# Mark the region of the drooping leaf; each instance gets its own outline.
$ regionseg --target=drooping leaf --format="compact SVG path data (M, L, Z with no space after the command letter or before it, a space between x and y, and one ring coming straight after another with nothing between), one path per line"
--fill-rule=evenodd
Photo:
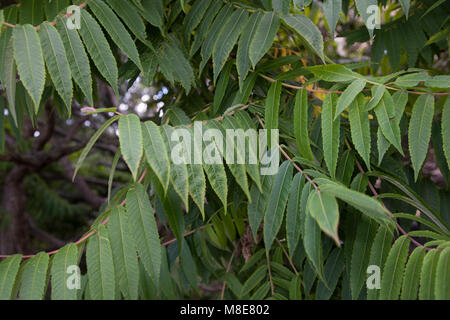
M188 174L187 167L185 163L173 163L173 158L171 157L172 162L170 168L170 179L172 183L176 193L177 193L187 209L189 208L188 199L189 192L188 181ZM161 129L162 129L162 135L167 147L170 152L173 152L174 142L170 139L172 139L173 128L164 124Z
M309 18L304 15L300 14L291 14L289 15L283 15L282 18L285 24L297 32L303 44L315 53L324 61L325 61L323 50L324 50L323 39L322 35L317 27Z
M408 139L409 149L411 156L411 160L414 170L415 181L417 179L422 166L428 153L428 147L431 136L431 130L434 113L434 97L429 94L424 94L419 97L414 105L412 115L410 121L408 133Z
M354 100L352 104L349 108L349 116L351 131L351 135L353 143L356 149L370 170L370 156L371 144L370 125L367 111L365 111L364 100L361 95Z
M423 261L426 251L424 247L417 247L412 253L409 258L405 269L404 276L401 293L401 300L416 300L418 295L419 281L420 273Z
M281 94L281 90L282 86L280 81L275 81L277 82L272 83L270 88L267 94L265 109L265 129L269 131L267 131L267 144L269 149L277 146L271 146L272 139L271 138L272 134L272 130L278 129L278 120L280 101Z
M337 23L339 20L341 10L342 6L342 0L325 0L323 6L323 10L330 30L334 39L334 33Z
M339 212L337 200L332 195L325 193L319 193L315 190L311 192L308 201L308 209L311 216L315 219L322 231L332 238L338 246L340 246L340 242L338 234Z
M57 91L64 102L67 108L69 116L71 113L72 93L72 84L71 73L63 42L58 32L54 26L47 22L40 25L40 39L47 68Z
M322 139L325 162L326 162L330 176L334 178L335 174L338 157L339 150L340 136L340 117L333 120L335 114L336 106L336 101L337 97L333 94L327 94L323 103L322 108L322 114L321 119L322 123Z
M399 123L395 119L395 112L394 101L393 99L386 89L382 98L374 110L378 120L380 127L385 138L403 155L403 151L401 145L401 140Z
M300 214L301 216L301 197L303 189L305 182L305 178L303 174L297 173L294 178L292 182L292 188L290 189L288 202L286 216L286 229L287 243L290 255L292 257L299 242L301 234L302 227L300 223L301 221Z
M23 84L31 98L34 104L35 113L37 114L44 89L45 79L45 70L43 54L38 34L32 26L27 24L28 25L19 25L13 29L13 38L14 56L20 78Z
M140 163L143 153L143 142L141 126L140 121L137 115L133 114L129 114L120 117L118 126L119 134L120 146L123 157L129 168L135 181L137 180L137 176Z
M5 88L9 108L8 109L12 116L16 126L18 127L19 125L15 102L16 96L16 65L14 59L13 43L13 39L11 39L5 53L3 62L0 62L0 64L3 63L2 80L2 84Z
M17 254L11 256L0 263L0 300L9 300L15 298L12 295L14 285L19 271L22 256L21 254Z
M435 295L435 298L439 300L450 300L450 283L449 279L450 271L450 266L449 262L450 254L450 247L448 247L443 249L443 250L440 254L440 256L436 271Z
M141 40L145 40L147 35L146 34L145 25L138 12L133 6L127 5L124 1L120 0L106 0L107 3L124 22L131 31Z
M292 180L293 167L290 161L286 161L280 166L270 194L264 217L264 241L267 254L269 254L270 249L275 238L281 226L283 219Z
M356 97L364 88L366 84L366 81L361 79L357 79L350 84L339 98L337 103L336 110L334 115L334 119L337 119L344 110L352 104Z
M252 202L248 204L248 215L250 228L252 232L254 240L258 239L257 238L257 233L260 225L264 218L264 214L265 214L273 184L274 176L268 175L263 175L261 179L262 191L258 188L256 184L253 184L251 190L251 196Z
M401 288L402 280L402 276L407 258L409 249L410 239L406 236L400 236L395 242L390 251L383 270L381 283L381 287L379 299L385 300L387 299L391 300L395 300L399 297Z
M115 276L112 252L108 231L104 225L100 224L96 233L90 237L87 245L86 254L87 271L89 284L89 292L92 299L97 300L113 300L115 297Z
M264 55L268 51L272 44L276 34L279 28L280 22L280 17L274 12L269 13L265 13L256 21L257 25L250 43L248 51L249 56L253 69L259 61Z
M436 283L437 269L439 258L441 252L436 249L433 249L427 253L424 259L420 275L420 279L419 300L431 300L435 299L435 289ZM437 280L441 282L441 279Z
M185 39L189 39L189 37L193 31L198 25L202 20L205 13L210 5L212 1L211 0L208 0L204 1L196 1L191 8L186 16L184 23L184 35Z
M55 255L52 261L51 274L51 281L52 285L51 296L52 300L77 300L77 288L69 288L68 281L70 281L69 276L71 275L69 268L74 266L78 267L78 248L74 243L70 243L59 250Z
M129 213L122 207L115 207L110 215L107 226L109 231L112 251L114 252L113 256L114 266L120 290L126 299L136 300L138 297L139 275L139 270L135 244L131 227L129 221Z
M236 10L222 27L220 32L217 36L217 38L213 48L212 59L213 57L214 83L216 83L217 78L233 48L239 37L241 32L247 21L248 17L247 11L243 9Z
M353 299L357 299L365 282L367 276L366 271L369 264L371 254L370 249L376 233L377 226L375 221L366 217L362 216L356 227L356 235L353 243L353 247L351 259L350 278L351 295Z
M385 227L380 227L373 241L371 248L370 254L369 265L379 266L381 274L390 249L393 237L393 232ZM379 289L373 288L374 289L367 288L367 300L377 300L379 293Z
M343 250L338 248L334 248L327 260L324 269L325 283L321 281L317 286L316 299L319 300L328 300L332 295L335 289L343 271L344 267L344 254Z
M137 251L146 270L158 288L159 280L161 264L161 248L158 231L154 215L154 211L151 205L150 201L146 192L141 184L136 184L136 187L128 191L126 199L126 207L132 232L135 242Z
M49 255L44 252L40 252L35 256L28 261L24 267L19 294L19 300L43 300L47 283L47 273L49 261Z
M142 66L136 46L133 40L128 32L122 23L113 11L105 2L98 0L88 0L89 7L112 39L117 45L136 65L140 70L143 70Z
M143 122L142 126L144 149L147 161L155 174L157 175L163 187L166 193L169 184L170 172L170 163L168 153L159 127L153 121L148 121L144 123Z
M241 89L243 84L243 83L251 67L251 61L249 55L249 50L251 42L255 35L257 28L262 17L262 14L259 10L251 15L246 24L239 39L238 46L236 62L236 66L239 76L239 85Z
M81 27L79 31L87 50L89 53L96 67L113 89L117 96L119 95L118 90L118 71L116 62L107 40L100 27L93 17L85 10L81 10L80 23L81 21Z
M66 19L58 18L57 21L57 26L66 52L66 56L71 70L71 74L74 80L78 85L88 100L90 106L94 105L92 94L92 81L89 60L82 42L79 35L75 29L68 29Z
M365 24L368 30L371 37L373 36L376 20L372 20L374 19L373 15L379 12L377 11L373 12L373 10L370 10L370 7L379 9L378 8L377 4L377 0L355 0L356 7L358 11L358 12Z
M294 133L299 151L301 156L311 161L314 161L314 159L311 148L308 130L309 121L308 116L308 95L307 90L304 89L297 91L295 99L294 114Z

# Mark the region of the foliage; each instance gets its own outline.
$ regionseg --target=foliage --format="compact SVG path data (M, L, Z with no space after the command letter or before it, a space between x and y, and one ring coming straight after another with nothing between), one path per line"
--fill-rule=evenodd
M265 299L450 299L449 261L450 229L450 97L450 76L432 64L448 54L448 8L432 1L317 1L263 0L258 1L184 0L104 0L72 1L81 7L81 29L68 29L65 9L71 1L27 0L1 9L0 16L7 24L0 29L0 79L8 110L7 123L0 126L0 143L6 131L20 131L24 119L42 120L47 101L53 101L61 119L71 117L73 99L93 114L112 110L95 108L97 81L107 83L118 97L121 84L140 80L147 84L162 78L173 87L175 99L163 108L163 115L147 120L115 111L94 134L77 160L74 178L100 136L117 121L120 149L114 162L110 184L120 155L130 170L129 183L115 190L83 238L49 254L42 252L21 262L21 254L6 257L0 264L0 299L45 299L138 299L206 297L204 286L221 284L212 298ZM279 129L282 159L277 175L260 175L262 164L232 163L221 153L225 165L196 163L193 158L186 164L175 164L170 155L175 146L170 138L174 128L188 130ZM334 63L327 49L337 27L348 43L371 41L371 62ZM374 31L362 25L352 29L349 12L359 12L363 23L369 26L368 5L377 4L387 21ZM83 264L81 290L67 291L65 270L69 264ZM46 203L55 201L67 216L85 209L68 205L45 187L45 182L35 177ZM440 187L432 182L422 168L430 153L430 142L444 182ZM381 289L366 288L367 269L371 264L381 267ZM235 144L228 145L239 159L259 151L250 141L248 154L239 153ZM188 144L184 142L183 157L195 156ZM41 211L54 215L48 204L41 204ZM330 33L323 34L324 19Z

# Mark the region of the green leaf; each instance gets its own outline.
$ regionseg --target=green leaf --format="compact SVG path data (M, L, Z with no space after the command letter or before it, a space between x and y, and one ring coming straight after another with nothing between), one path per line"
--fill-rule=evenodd
M58 32L54 26L47 22L40 25L40 39L47 68L56 90L66 105L69 115L71 114L73 89L72 84L71 73L63 42Z
M52 286L51 295L52 300L77 300L77 289L75 288L70 289L68 286L68 282L71 279L68 279L71 275L68 268L71 266L78 266L78 248L74 243L70 243L65 246L58 251L55 255L52 261L51 274L51 282Z
M0 300L8 300L16 298L12 296L14 285L16 281L16 277L18 274L22 258L22 254L15 254L4 260L0 264Z
M217 39L214 45L213 50L212 56L213 60L214 82L215 83L226 61L239 37L241 32L247 21L248 17L247 11L243 9L236 10L222 27L220 32L217 36Z
M182 163L178 164L173 163L173 159L171 159L170 174L170 179L175 190L175 191L179 196L188 211L189 206L188 197L189 193L188 184L188 173L186 164ZM163 124L162 128L162 132L163 138L169 151L174 153L173 149L175 144L171 139L172 133L174 129L171 127Z
M339 211L338 204L336 200L332 195L325 193L319 193L315 190L311 192L309 197L307 206L310 214L317 222L319 226L322 230L324 232L334 240L337 246L340 246L340 241L338 235Z
M410 5L410 0L399 0L400 3L402 7L406 17L407 19L408 17Z
M335 114L336 106L336 102L337 96L334 94L327 94L323 102L322 109L321 118L322 138L324 157L330 176L334 178L335 176L336 169L338 157L340 140L340 117L333 120Z
M435 289L437 277L437 269L438 263L440 259L439 258L441 252L437 249L433 249L427 253L424 259L422 269L420 275L420 279L419 300L431 300L435 299ZM442 279L438 279L438 282L442 281ZM447 284L448 287L448 281Z
M249 277L248 278L243 285L241 290L240 297L243 297L249 293L266 278L267 274L267 266L264 264L257 268L255 272Z
M329 64L327 65L318 65L305 68L311 72L317 77L325 81L332 82L341 82L352 81L356 79L363 79L359 74L354 72L342 65L338 64Z
M285 14L289 13L290 5L291 0L272 0L272 7L274 12Z
M420 72L422 73L414 73L405 75L398 78L396 80L394 83L396 85L403 88L412 87L414 87L418 85L420 81L425 81L431 78L430 77L427 73Z
M215 116L220 109L224 96L228 87L228 82L229 84L231 70L233 66L233 60L230 60L226 63L224 71L219 76L214 96L212 112L211 116Z
M379 223L389 225L394 224L387 214L380 202L360 192L349 189L342 185L337 183L330 182L329 183L321 184L319 188L323 192L329 193L342 200L354 207L370 218L375 220Z
M302 193L301 206L302 214L304 218L304 224L299 224L301 226L303 225L303 243L306 254L308 258L315 270L321 280L324 280L323 269L323 251L321 237L321 231L319 226L316 221L311 215L307 207L307 200L309 197L311 185L308 183L304 188Z
M378 166L380 166L384 157L385 154L388 150L391 144L390 143L385 137L382 132L382 131L381 127L378 127L377 134L377 139L378 159Z
M377 4L377 0L355 0L356 7L358 11L359 14L366 25L367 28L369 32L371 39L373 36L374 27L369 27L368 23L374 23L377 21L369 21L373 19L372 15L375 14L370 10L368 10L370 6L374 6L378 8Z
M118 89L118 71L116 61L111 51L109 44L100 27L91 15L85 10L81 10L81 27L79 31L87 50L98 70L111 86L116 94L116 96L119 96Z
M16 126L19 127L18 119L15 100L16 100L16 65L14 60L13 39L11 39L5 53L4 58L3 65L2 84L5 88L7 98L9 107L8 109L11 114L13 119Z
M75 177L84 160L98 139L105 130L113 123L120 118L120 114L109 119L105 122L103 124L95 133L91 138L84 149L83 150L77 162L72 179L73 181Z
M133 33L141 40L145 40L147 36L146 34L145 25L142 20L137 10L132 6L128 4L122 0L106 0L108 4L124 22Z
M251 41L254 37L258 26L261 19L263 15L262 15L261 11L254 12L256 13L251 14L249 19L242 32L242 34L239 40L237 54L236 62L236 66L239 76L239 85L241 89L243 84L243 83L251 67L251 61L249 56L249 52Z
M217 39L217 36L221 30L222 27L227 21L230 17L233 11L233 7L227 3L220 11L217 15L213 23L210 27L207 34L206 38L201 49L201 53L202 61L199 67L199 73L201 73L206 64L210 57L213 51L215 43Z
M280 22L280 17L274 12L269 13L265 13L256 21L257 25L250 43L248 51L250 60L254 69L259 61L269 49L273 42L279 28Z
M323 54L324 49L323 38L321 33L317 26L307 17L301 14L291 14L289 15L283 15L282 18L285 24L297 32L301 39L303 44L315 53L325 62L324 53Z
M336 110L334 115L334 119L337 119L344 110L351 105L357 96L364 88L366 84L366 81L361 79L356 79L348 86L338 100Z
M57 18L57 27L61 36L66 53L67 58L71 71L71 75L82 91L87 98L90 106L94 105L92 94L92 80L89 59L79 35L75 29L71 30L67 28L67 19Z
M198 207L204 219L205 216L204 205L206 194L206 182L205 177L201 163L203 161L199 161L195 158L198 156L202 156L203 148L202 150L202 145L197 142L195 138L202 131L202 127L201 129L194 133L194 127L190 127L191 138L192 136L194 141L191 141L192 148L194 153L194 159L191 163L187 165L188 172L189 192L194 202ZM189 146L184 140L185 144L186 150Z
M130 226L129 219L129 215L123 207L114 207L109 217L109 220L107 226L109 231L112 251L114 252L113 259L114 263L114 267L120 290L126 299L137 300L138 296L139 276L139 267L133 235L133 231Z
M443 150L447 160L448 167L450 167L450 98L447 97L446 101L443 108L442 115L442 123L441 128L442 132Z
M159 280L161 264L161 248L158 231L154 215L154 212L147 194L144 188L141 184L136 184L136 188L129 190L126 197L126 208L128 213L130 226L134 237L137 250L145 269L150 276L158 288Z
M425 81L425 85L429 87L435 88L446 89L450 88L450 76L448 75L440 75L429 78Z
M450 300L450 280L449 282L450 268L449 260L450 254L450 247L446 247L440 254L440 256L436 271L435 295L435 299L440 300Z
M401 137L399 123L395 119L395 108L393 99L387 90L385 90L384 94L378 105L376 106L374 110L378 120L379 125L385 138L404 156L401 144Z
M408 131L408 140L411 157L411 160L414 170L415 181L417 179L422 166L428 153L428 148L431 135L431 130L434 113L434 97L430 94L424 94L419 97L414 105Z
M156 174L160 182L164 189L164 192L166 192L169 184L170 174L170 163L168 153L162 136L160 127L151 121L148 121L144 123L143 122L142 126L144 149L147 161L155 174Z
M140 163L143 153L143 142L141 126L140 121L138 116L134 114L128 114L120 117L118 126L119 134L120 146L123 157L129 168L135 181L137 180L137 176Z
M49 255L44 252L40 252L35 256L28 261L24 267L21 282L19 297L20 300L43 300L47 285L47 272L49 261Z
M352 104L349 108L349 116L352 140L355 147L358 152L365 162L370 171L370 155L371 145L370 124L367 111L365 111L364 98L360 95L354 100Z
M327 22L334 39L334 33L337 23L339 20L341 10L342 6L342 0L325 0L323 4L323 9L325 16Z
M272 139L271 138L271 133L273 129L278 129L278 119L280 102L281 92L282 85L280 81L277 81L272 83L268 92L266 101L265 106L265 128L267 131L267 145L269 149L277 146L271 146Z
M378 105L384 94L386 89L385 86L380 84L381 85L374 85L371 90L372 96L372 97L367 104L366 111L370 111L376 107Z
M163 0L141 0L141 6L138 6L139 9L141 9L141 13L145 20L149 22L154 26L158 27L163 34L164 16L164 5Z
M267 255L269 254L272 244L281 226L283 219L292 180L293 167L290 161L285 161L280 167L274 182L264 216L264 241Z
M173 82L173 80L180 82L184 89L189 92L194 81L194 75L193 70L182 49L180 43L174 36L170 35L163 43L160 51L157 56L160 68L163 74L167 77L169 81Z
M351 259L350 276L351 295L354 300L358 298L367 276L366 270L369 264L370 256L371 256L370 249L375 237L377 226L375 221L362 216L356 227L356 235L353 243L353 247Z
M408 93L405 89L400 91L396 92L392 97L394 101L395 111L395 116L394 114L395 119L399 124L401 120L402 119L405 108L408 101Z
M143 71L142 65L139 56L136 46L133 40L128 32L122 23L109 6L105 4L105 2L98 0L88 0L89 7L112 39L122 51L124 53L134 62L139 69Z
M263 175L261 179L262 189L262 192L255 183L253 184L251 190L251 196L252 202L248 202L248 215L250 228L252 232L254 240L258 239L257 238L257 233L260 225L263 220L266 209L268 204L269 198L274 180L274 176L268 175Z
M287 243L289 251L291 257L293 256L300 239L302 227L301 222L301 197L303 189L305 182L305 176L301 173L297 173L294 178L292 184L292 188L290 189L287 208L286 217L286 231Z
M210 5L212 1L210 0L206 0L202 1L197 1L194 3L186 16L184 23L184 35L185 39L189 39L190 36L193 31L199 24L202 20L205 13Z
M222 7L223 3L217 1L213 1L212 5L208 9L205 14L196 32L195 38L193 43L190 49L190 56L193 56L198 50L208 34L208 30L210 27L213 20L219 11Z
M299 150L301 156L307 159L307 160L314 161L314 159L311 148L308 130L309 121L308 116L308 95L307 90L303 89L297 91L295 99L294 112L294 133L296 140L297 146Z
M381 287L379 299L384 300L396 300L399 298L402 282L402 276L404 268L408 255L410 240L407 236L401 236L394 243L386 261L383 271L381 283Z
M405 269L404 276L401 293L401 300L416 300L418 295L419 284L419 280L422 263L426 253L426 249L423 247L417 247L412 253L409 258Z
M325 282L320 281L317 287L316 294L316 300L328 300L332 295L337 285L339 279L343 271L344 267L344 251L338 248L334 248L327 260L324 269Z
M45 69L43 56L41 47L39 37L36 31L32 26L27 24L28 25L19 25L14 28L13 33L13 38L14 56L17 66L18 73L23 84L30 96L34 104L35 113L38 113L41 97L44 89L45 79Z
M371 247L369 263L368 265L372 265L379 266L382 273L383 267L384 265L390 250L393 237L393 232L388 228L384 227L380 227L374 239ZM371 289L367 288L367 300L376 300L378 297L379 289Z
M104 225L100 224L96 233L90 237L87 245L86 254L87 271L89 284L89 289L90 295L93 300L113 300L115 297L115 276L112 252L108 231Z

